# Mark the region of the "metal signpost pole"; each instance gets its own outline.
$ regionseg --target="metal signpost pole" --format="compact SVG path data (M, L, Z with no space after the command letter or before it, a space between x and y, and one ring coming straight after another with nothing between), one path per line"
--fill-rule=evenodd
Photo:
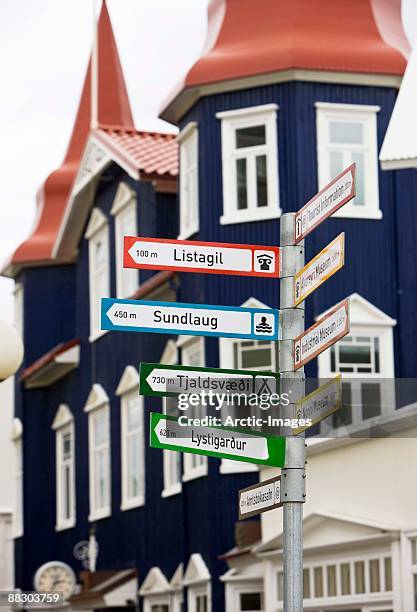
M283 511L283 563L284 585L284 612L303 612L303 536L302 532L303 506L305 499L305 440L303 435L295 436L290 434L287 438L286 463L281 475ZM279 365L281 380L281 391L289 394L291 404L283 409L293 412L293 404L304 396L305 385L303 367L294 372L293 340L304 331L304 301L294 308L294 275L304 266L304 242L296 245L294 227L295 215L291 213L283 214L280 220L280 244L282 249L280 291L281 323L281 339L279 343Z

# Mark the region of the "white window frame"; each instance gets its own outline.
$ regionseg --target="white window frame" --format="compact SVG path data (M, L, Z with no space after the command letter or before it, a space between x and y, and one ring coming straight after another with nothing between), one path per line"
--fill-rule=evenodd
M241 339L219 338L219 354L220 368L227 369L235 369L234 358L234 345L243 341ZM227 474L242 473L251 472L255 472L259 471L259 467L255 464L227 459L222 459L220 466L220 474ZM269 306L252 296L241 305L242 307L257 308L271 308ZM278 371L277 350L272 353L275 361L272 365L274 369L273 371Z
M88 415L88 433L89 447L88 451L89 459L89 498L90 510L88 520L92 522L106 518L111 515L111 440L110 417L110 400L101 385L94 384L86 404L84 410ZM94 418L100 413L104 414L107 439L102 449L107 452L107 472L105 475L106 505L100 508L96 507L95 490L95 478L96 474L95 455L96 448L94 444Z
M171 482L170 477L173 471L172 466L173 462L180 460L181 462L181 453L176 451L167 450L163 449L163 489L161 493L161 497L166 498L181 493L182 489L182 484L180 474L177 482ZM173 340L169 340L167 343L160 360L160 363L174 365L178 363L178 352L176 344ZM166 407L168 398L162 398L162 411L165 415L167 411Z
M118 187L111 211L110 212L114 217L115 247L116 281L116 292L118 298L129 298L134 294L139 285L139 271L132 268L124 268L124 235L137 236L137 200L135 192L125 183L121 182ZM131 214L134 221L128 235L122 230L124 218Z
M196 367L205 367L205 342L203 337L184 336L179 338L177 345L181 347L181 364L187 366L192 365L196 365ZM184 483L205 476L208 474L208 460L207 456L188 453L184 453L183 460L183 475L182 479ZM197 349L198 349L200 356L198 365L190 363L190 354Z
M170 609L170 599L169 595L155 595L151 596L144 597L144 612L152 612L152 608L155 606L167 606L168 612Z
M374 420L379 420L383 415L392 414L395 410L395 399L394 382L395 372L394 361L393 328L396 324L395 320L389 317L358 294L353 294L350 298L350 333L345 337L354 336L378 337L379 341L379 373L342 373L342 384L344 375L347 379L364 379L365 382L373 380L381 380L381 397L382 409L380 415L363 420L358 410L352 410L352 424L337 428L342 434L345 429L350 430L356 427L371 426ZM318 356L318 379L329 379L334 377L337 372L332 372L331 365L331 347ZM320 425L320 435L326 434L333 429L331 420L327 423L325 419ZM354 389L353 404L358 406L360 389ZM316 318L321 318L321 314Z
M24 464L23 441L23 426L22 421L18 418L14 418L12 424L12 430L11 439L14 445L15 459L15 510L13 520L13 539L21 538L24 534Z
M177 239L186 239L199 231L199 172L198 139L198 127L197 123L192 121L188 123L180 133L177 138L180 148L180 233ZM188 146L194 148L194 152L195 164L188 164L187 157L187 150Z
M279 178L277 128L277 117L278 105L275 103L216 113L216 117L221 120L222 160L223 197L224 207L223 214L220 218L220 224L224 225L279 218L282 212L279 203ZM254 157L256 153L266 155L267 161L267 191L268 205L263 207L256 207L256 193ZM251 147L236 149L235 144L235 131L239 129L253 127L261 124L265 124L266 144L258 147ZM247 166L248 186L248 209L238 210L237 203L236 158L245 157L250 162Z
M208 581L201 584L191 585L188 588L188 596L187 600L188 604L188 612L197 612L197 601L198 597L205 596L207 597L207 612L211 612L212 609L211 604L211 583L212 582Z
M303 600L306 609L318 609L324 612L328 608L334 609L338 606L347 606L364 611L374 611L385 602L385 606L381 610L393 609L393 598L396 590L393 583L393 590L385 590L385 558L391 558L391 576L393 581L394 571L394 561L390 552L383 552L379 550L360 555L348 555L335 558L318 559L304 562L303 569L309 571L310 597ZM364 562L364 593L356 593L355 584L355 562ZM284 571L281 563L278 568L274 567L273 577L274 587L273 591L275 603L274 610L283 610L283 600L278 598L278 575ZM378 559L379 565L379 576L380 590L371 593L370 562ZM342 586L341 566L347 563L350 567L350 593L341 595ZM337 595L328 595L327 570L328 566L335 566ZM314 568L322 568L322 582L323 596L314 597Z
M377 220L382 218L379 199L378 163L377 114L380 110L379 106L370 105L342 104L322 102L316 102L317 146L318 170L319 190L336 177L330 175L330 167L329 146L335 147L329 143L329 121L359 121L363 124L364 132L364 145L359 150L365 154L365 177L364 175L365 191L364 196L365 202L363 206L356 206L352 200L333 214L334 217L349 218L373 219ZM340 145L344 158L344 167L349 166L352 162L348 145ZM353 150L356 145L352 145Z
M24 288L22 283L16 283L14 290L14 325L17 332L21 339L24 340Z
M225 586L226 604L226 612L241 612L240 601L240 594L261 593L261 600L263 604L263 608L260 612L265 609L264 585L261 579L255 579L246 577L240 581L228 581Z
M56 459L56 522L55 531L62 531L74 527L76 523L76 505L75 468L76 464L75 451L75 429L73 416L69 408L64 404L60 404L51 428L55 431ZM65 464L69 469L69 477L70 517L63 517L63 511L65 504L64 496L66 493L62 474ZM69 461L63 460L63 443L64 437L70 434L71 456Z
M89 241L89 290L90 312L90 334L89 341L93 342L108 332L105 330L101 330L101 297L108 297L110 294L110 258L109 235L109 227L107 218L98 208L94 208L84 237ZM105 275L104 286L104 296L97 296L96 277L96 263L95 250L97 242L101 240L105 250L104 255L105 267L103 273Z
M115 394L120 396L121 418L121 456L122 478L122 497L121 510L124 511L145 505L145 452L144 429L144 406L143 397L138 394L139 376L135 367L129 364L126 368L122 376ZM138 468L138 476L140 484L140 490L137 496L133 497L129 497L129 472L128 449L128 438L134 435L139 435L140 455L141 457ZM132 432L127 430L129 404L132 399L137 401L139 409L139 415L140 422L138 428Z

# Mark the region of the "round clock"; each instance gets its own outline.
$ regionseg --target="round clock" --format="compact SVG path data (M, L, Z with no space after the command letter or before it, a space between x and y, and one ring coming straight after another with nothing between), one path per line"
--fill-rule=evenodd
M36 591L43 592L62 592L65 600L74 594L76 586L76 577L74 572L70 566L62 562L56 561L52 561L44 564L37 569L34 579L34 586Z

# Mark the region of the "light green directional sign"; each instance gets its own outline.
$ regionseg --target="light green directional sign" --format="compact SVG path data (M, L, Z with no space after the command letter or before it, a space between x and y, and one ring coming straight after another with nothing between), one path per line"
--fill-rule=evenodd
M140 381L139 394L147 396L163 396L183 393L188 394L205 392L221 393L268 394L279 393L279 374L268 372L211 368L158 364L141 362L140 367Z
M285 459L286 439L283 437L267 436L251 431L245 431L220 427L196 427L181 424L182 417L177 418L158 413L150 413L150 447L185 452L202 455L235 460L277 467L284 467ZM183 417L185 422L187 417Z

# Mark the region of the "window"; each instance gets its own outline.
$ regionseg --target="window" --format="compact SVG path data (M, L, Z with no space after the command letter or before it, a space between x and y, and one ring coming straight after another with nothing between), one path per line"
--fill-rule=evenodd
M198 129L196 122L190 122L177 137L180 144L180 232L179 239L186 239L199 231L199 194L198 171Z
M253 612L262 611L262 594L259 592L252 592L248 593L240 593L240 603L239 612Z
M221 368L243 369L268 372L269 371L278 372L278 343L271 341L243 340L237 340L225 338L219 339L220 365ZM221 462L220 472L226 474L253 471L257 471L258 467L254 464L236 461L224 458ZM268 306L253 297L241 305L245 307L268 308Z
M183 582L184 586L188 587L188 612L211 612L211 577L207 566L200 554L194 552L191 556L184 574Z
M182 364L188 366L205 367L204 338L192 338L188 337L180 341L182 349L181 353L182 357ZM184 460L184 471L183 480L186 481L203 476L207 475L208 463L206 456L188 453L184 453L183 462ZM204 416L205 410L205 406L189 406L186 414L191 418L199 418Z
M144 445L143 412L143 399L138 395L137 389L129 392L122 396L121 400L122 420L122 510L124 510L144 504L144 464L145 460Z
M75 436L74 421L72 413L66 405L61 404L57 412L51 428L55 431L56 451L56 530L58 531L73 527L75 523Z
M217 113L216 117L221 119L223 186L224 211L220 220L220 224L228 224L276 218L280 217L278 179L277 115L278 106L274 103L261 106Z
M321 424L321 433L329 429L358 425L370 419L391 413L395 410L395 399L393 345L392 329L396 322L356 293L350 297L350 318L352 322L350 333L319 356L318 360L319 370L319 377L323 379L332 377L338 373L342 374L342 391L343 409Z
M17 333L23 341L24 335L23 327L24 313L24 305L23 301L24 291L22 283L16 283L14 291L14 323Z
M264 371L277 371L277 342L259 341L255 340L253 341L239 341L233 342L233 369L243 369Z
M23 502L24 486L23 439L23 426L21 420L14 417L12 427L12 433L11 438L14 444L15 458L15 507L13 531L14 539L23 536L24 526L23 514L24 510Z
M133 295L137 288L139 283L139 279L138 270L125 268L123 266L124 242L124 236L137 236L137 215L136 194L127 184L122 182L119 185L111 211L115 218L116 282L117 297L122 298L127 298Z
M172 608L171 603L170 586L162 570L158 567L154 566L149 571L139 589L139 594L143 599L143 612L171 612Z
M356 163L356 178L357 194L355 198L336 212L334 216L360 218L380 219L382 215L379 205L377 133L377 113L381 107L344 104L337 104L316 102L317 120L317 140L319 187L322 188L350 164Z
M110 408L109 399L102 386L95 383L83 411L88 412L89 452L89 488L90 510L89 520L93 521L110 516L111 512L110 455Z
M145 492L145 464L143 399L138 393L139 379L138 370L134 366L130 365L125 368L116 390L116 395L121 397L121 442L122 476L122 499L121 510L127 510L144 504Z
M303 572L304 600L322 598L340 598L340 603L344 601L344 597L350 598L354 595L370 595L386 593L391 593L393 588L392 581L392 562L390 556L373 557L370 555L364 559L352 559L318 565L310 564L305 564ZM278 573L278 600L283 601L283 571Z
M162 497L166 497L177 494L181 491L181 484L182 462L181 453L169 450L163 450L163 476L164 488L162 492ZM161 357L160 362L172 365L178 363L178 353L175 341L169 340ZM177 399L174 395L173 397L166 397L162 399L162 407L163 413L173 416L178 416L178 406Z
M202 586L200 587L189 587L188 591L189 597L189 604L188 606L189 612L211 612L211 606L209 605L209 601L208 586Z
M103 334L101 327L101 297L109 297L110 291L109 247L109 230L107 220L103 213L97 209L93 210L85 236L89 241L89 274L90 306L90 341L94 341Z

